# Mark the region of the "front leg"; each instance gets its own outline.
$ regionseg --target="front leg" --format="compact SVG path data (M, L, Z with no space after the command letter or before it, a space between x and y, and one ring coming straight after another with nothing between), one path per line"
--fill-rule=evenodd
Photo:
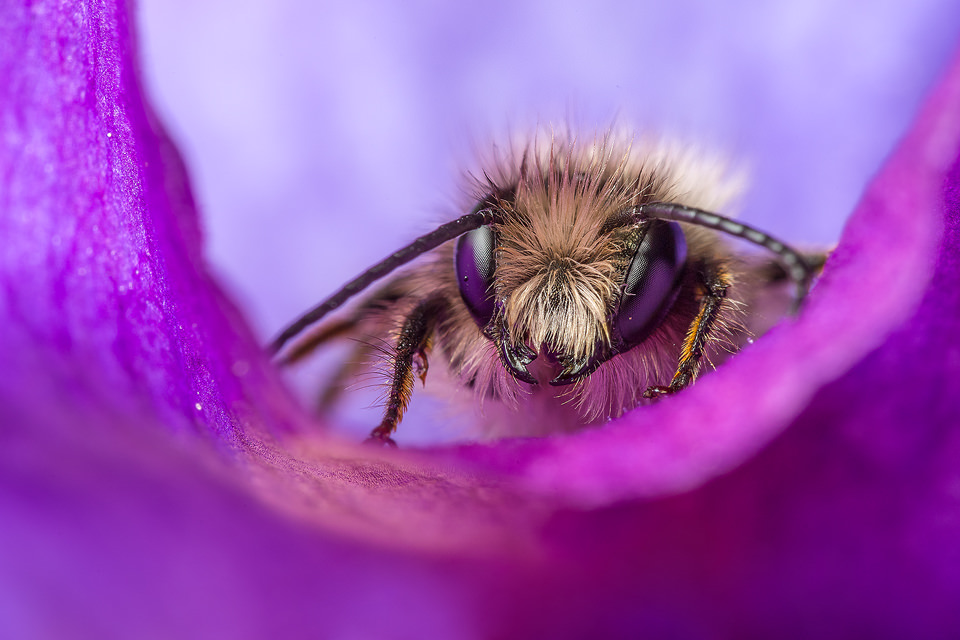
M701 271L703 292L699 311L690 326L683 344L676 372L669 386L651 386L643 394L645 398L654 399L673 394L687 387L694 381L700 370L704 357L706 347L715 334L720 322L728 290L732 283L732 276L721 263L705 263Z
M392 359L391 384L383 419L380 425L372 430L368 441L396 447L396 444L390 436L396 429L410 401L415 374L420 374L421 380L425 382L427 364L426 355L430 345L430 340L437 323L447 310L447 304L441 296L435 296L419 301L403 322Z

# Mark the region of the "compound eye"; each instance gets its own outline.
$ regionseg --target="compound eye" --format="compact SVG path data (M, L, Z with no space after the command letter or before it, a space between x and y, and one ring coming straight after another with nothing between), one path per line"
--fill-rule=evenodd
M627 350L644 341L660 323L676 299L686 259L687 249L685 238L680 226L675 222L655 220L650 225L640 244L628 270L618 310L614 319L614 328L622 340L621 350Z
M487 326L493 316L495 304L493 283L494 279L496 238L495 233L489 225L485 225L463 234L458 240L454 256L456 273L461 297L477 324L482 328Z

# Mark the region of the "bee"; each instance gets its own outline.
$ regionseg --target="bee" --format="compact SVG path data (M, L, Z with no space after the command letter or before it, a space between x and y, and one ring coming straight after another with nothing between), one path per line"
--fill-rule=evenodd
M706 363L714 364L743 346L764 322L769 300L786 300L784 284L794 282L793 312L799 307L823 258L800 252L766 233L713 212L725 206L735 190L717 163L664 144L636 145L629 137L608 133L585 143L571 136L539 136L496 159L480 180L475 178L471 212L440 226L374 265L284 329L270 347L286 363L295 362L334 337L358 336L354 363L373 357L387 374L383 419L371 432L370 441L389 445L410 401L416 376L426 383L428 360L441 362L445 377L468 391L484 408L495 407L494 435L532 435L569 430L616 417L637 406L682 391L696 380ZM421 256L421 260L383 282L341 318L320 323L327 315L402 266ZM765 249L769 255L733 251L725 236L737 237ZM332 384L337 388L354 373L355 364L345 363ZM389 336L380 346L369 337Z

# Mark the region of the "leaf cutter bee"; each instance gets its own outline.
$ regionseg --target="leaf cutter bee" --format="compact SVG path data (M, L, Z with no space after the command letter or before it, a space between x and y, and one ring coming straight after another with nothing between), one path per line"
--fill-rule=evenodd
M389 445L411 398L415 375L426 381L428 358L441 361L448 377L471 392L491 415L491 435L534 435L577 428L617 416L645 402L681 391L695 381L705 362L713 363L740 348L765 321L762 311L773 298L788 304L783 284L794 282L793 312L798 309L824 256L803 254L758 229L712 212L726 205L731 189L717 164L666 145L635 146L629 138L610 133L586 144L564 136L536 139L495 162L476 184L472 211L425 234L361 274L283 330L270 347L285 363L296 361L335 336L389 336L384 347L361 339L354 360L375 357L388 375L383 421L371 431L371 440ZM424 259L387 279L341 317L311 327L360 292L419 256ZM770 252L762 256L732 250L725 236L740 238ZM331 387L338 388L356 372L354 364L344 364Z

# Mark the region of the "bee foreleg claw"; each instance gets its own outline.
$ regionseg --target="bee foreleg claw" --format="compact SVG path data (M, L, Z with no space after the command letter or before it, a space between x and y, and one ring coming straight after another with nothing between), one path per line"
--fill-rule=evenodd
M427 373L429 368L427 356L424 349L420 349L413 354L412 361L412 366L415 374L420 379L423 386L425 386Z
M643 395L643 397L647 399L658 400L667 396L672 395L678 390L670 386L656 385L647 388Z
M372 430L370 436L366 439L365 443L380 446L397 448L398 444L389 436L395 429L395 425L383 423L381 425Z

